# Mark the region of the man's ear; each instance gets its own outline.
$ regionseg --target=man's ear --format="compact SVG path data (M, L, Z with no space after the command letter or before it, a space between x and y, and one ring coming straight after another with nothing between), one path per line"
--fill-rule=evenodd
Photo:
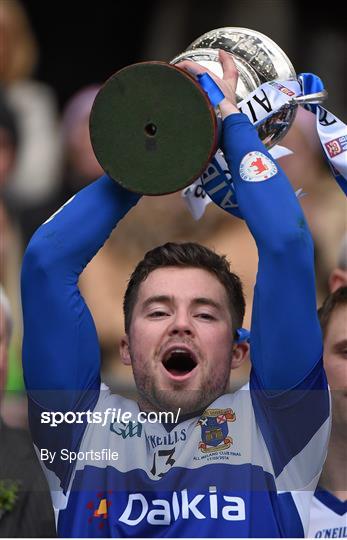
M120 346L120 356L123 363L123 364L127 365L131 365L131 358L129 344L129 339L127 335L126 335L121 339Z
M249 355L249 343L245 341L238 343L234 343L233 348L232 360L231 365L231 369L235 369L241 366L245 359L247 359Z

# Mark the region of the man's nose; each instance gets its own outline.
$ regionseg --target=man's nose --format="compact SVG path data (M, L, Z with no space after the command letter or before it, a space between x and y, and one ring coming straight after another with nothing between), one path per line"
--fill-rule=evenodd
M176 313L173 319L169 329L169 335L193 335L193 328L191 318L188 313L182 311Z

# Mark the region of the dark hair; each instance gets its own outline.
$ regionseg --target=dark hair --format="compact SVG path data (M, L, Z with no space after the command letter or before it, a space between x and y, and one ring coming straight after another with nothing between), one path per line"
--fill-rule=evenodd
M125 323L125 330L128 334L130 326L133 310L137 300L140 285L148 276L153 271L158 268L175 266L176 267L186 267L201 268L215 275L224 287L228 297L231 316L234 330L242 326L245 310L245 301L240 278L230 270L230 264L224 255L218 255L213 251L197 243L182 243L180 244L171 242L155 248L147 252L142 260L138 263L131 276L125 293L123 306Z
M327 329L332 313L338 306L347 304L347 286L339 288L328 296L321 307L318 311L319 318L323 334L325 336Z

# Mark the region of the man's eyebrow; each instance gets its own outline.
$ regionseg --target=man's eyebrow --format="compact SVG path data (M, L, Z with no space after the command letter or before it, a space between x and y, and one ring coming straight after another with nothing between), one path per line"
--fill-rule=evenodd
M153 303L164 303L168 304L168 303L172 302L173 299L174 298L168 295L154 295L149 297L143 302L142 306L144 309Z
M210 298L206 297L199 297L193 299L192 303L198 305L208 305L217 309L222 309L222 305L218 302Z
M149 297L143 302L142 307L143 309L147 308L150 304L155 303L163 303L167 304L174 301L174 297L167 295L154 295ZM191 303L194 305L208 305L216 309L222 309L222 305L216 301L211 298L205 297L197 297L192 299Z

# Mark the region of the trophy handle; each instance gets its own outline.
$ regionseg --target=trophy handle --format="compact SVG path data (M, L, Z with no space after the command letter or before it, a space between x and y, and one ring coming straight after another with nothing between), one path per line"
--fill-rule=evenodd
M328 93L326 90L322 90L322 91L315 93L304 95L293 99L293 100L296 104L300 104L303 105L307 103L312 104L320 104L324 102L327 98L328 97Z

